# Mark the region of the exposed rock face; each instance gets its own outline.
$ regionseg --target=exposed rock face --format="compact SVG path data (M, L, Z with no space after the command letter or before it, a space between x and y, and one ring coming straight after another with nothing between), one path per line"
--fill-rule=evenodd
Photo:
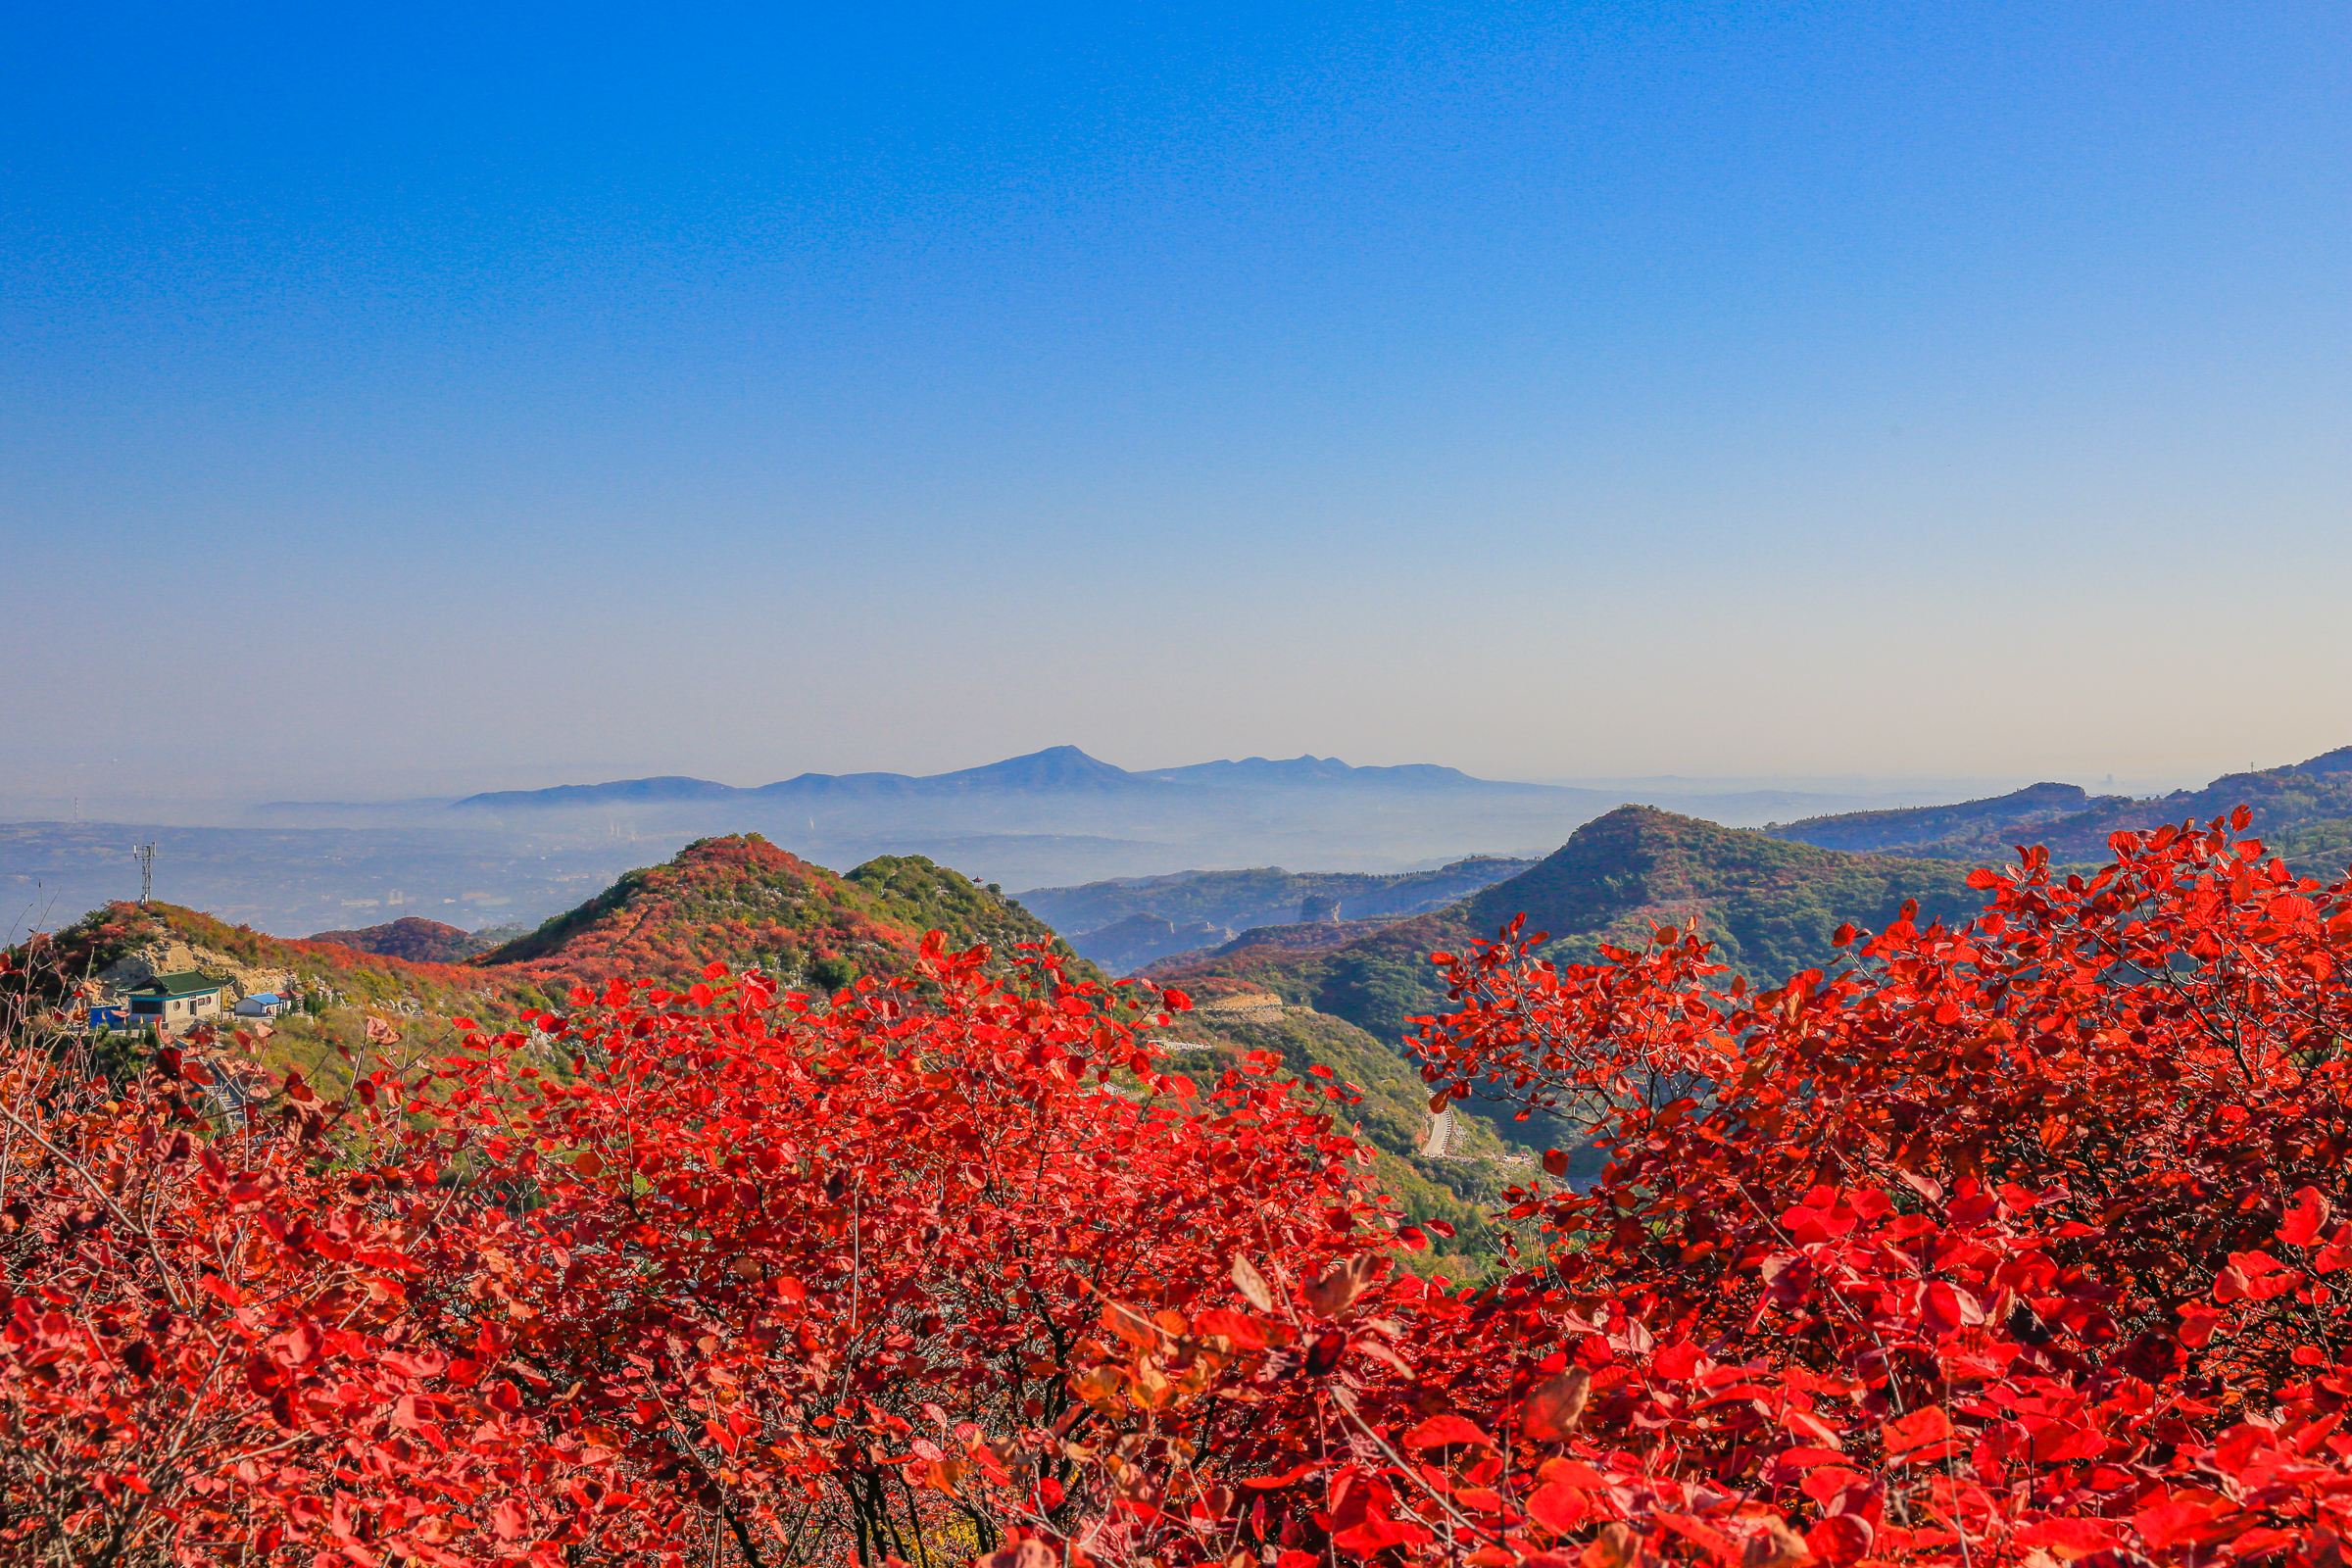
M1286 1010L1281 998L1273 993L1261 991L1240 991L1200 1001L1196 1009L1204 1015L1254 1021L1269 1021L1281 1018Z
M1310 894L1301 899L1298 913L1298 923L1338 923L1341 918L1341 901L1330 894Z
M156 939L128 950L96 975L103 995L119 996L163 974L193 970L225 981L230 1002L262 992L288 993L294 988L294 973L288 969L245 965L224 954L172 937Z

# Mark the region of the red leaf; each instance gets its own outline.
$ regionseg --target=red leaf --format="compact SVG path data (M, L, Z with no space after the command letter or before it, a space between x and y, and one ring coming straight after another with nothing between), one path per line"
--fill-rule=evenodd
M2278 1233L2279 1240L2292 1247L2309 1248L2317 1241L2331 1212L2328 1199L2315 1188L2307 1186L2297 1190L2290 1202L2284 1220Z
M1231 1260L1231 1278L1246 1299L1262 1312L1272 1312L1274 1303L1272 1293L1264 1278L1247 1256L1237 1252Z
M1882 1438L1889 1456L1899 1458L1950 1438L1953 1428L1944 1410L1939 1405L1927 1405L1882 1425Z
M1493 1439L1474 1423L1459 1415L1446 1414L1425 1419L1408 1432L1403 1441L1406 1447L1417 1449L1459 1445L1493 1446Z
M1565 1535L1579 1529L1593 1511L1590 1498L1582 1491L1555 1483L1547 1483L1538 1488L1528 1498L1526 1506L1529 1517L1555 1534Z
M1522 1403L1519 1422L1521 1434L1536 1443L1563 1442L1582 1422L1589 1396L1591 1375L1583 1366L1571 1366L1533 1390Z

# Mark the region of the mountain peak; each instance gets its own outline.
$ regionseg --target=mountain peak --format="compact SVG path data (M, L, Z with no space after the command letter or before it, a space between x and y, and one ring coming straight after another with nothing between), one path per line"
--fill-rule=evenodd
M1531 927L1564 930L1559 911L1574 909L1581 923L1594 926L1641 911L1716 905L1728 897L1750 897L1763 890L1903 871L1903 863L1876 856L1851 854L1735 828L1644 805L1626 805L1581 826L1558 850L1523 873L1480 892L1468 905L1475 926L1488 931L1521 911L1529 913ZM1915 873L1924 883L1960 885L1960 873L1950 866L1918 866Z
M320 931L306 939L312 942L336 944L358 952L413 961L451 964L461 963L488 945L460 927L417 916L402 916L391 921L366 927Z
M843 876L794 855L757 833L698 839L662 864L627 872L603 893L519 939L480 956L478 964L542 980L601 981L619 976L688 980L710 958L762 970L788 986L834 990L855 973L905 974L912 969L924 931L939 928L957 946L1054 942L1053 934L1013 903L920 856L882 857Z
M726 784L685 775L662 775L594 783L486 792L467 796L452 803L451 808L464 810L524 808L598 807L614 805L647 806L721 801L741 792Z
M1135 774L1095 758L1073 745L1059 745L996 762L936 776L940 781L957 784L1065 790L1125 787L1141 782Z
M1440 764L1356 765L1338 758L1302 754L1297 758L1277 760L1254 756L1152 770L1141 776L1167 781L1227 787L1285 787L1425 790L1527 790L1531 786L1495 784Z
M904 944L902 934L877 931L834 877L756 834L731 834L696 840L662 864L626 872L603 893L476 960L490 967L524 966L574 979L601 980L616 974L687 975L700 966L694 951L715 921L723 921L745 936L753 962L791 948L795 958L837 958L851 949ZM798 966L770 965L794 980ZM813 941L787 944L787 932Z
M1871 853L1935 853L1934 847L1944 842L2012 844L2038 836L2048 825L2092 808L2093 800L2081 786L2044 781L2000 796L1944 805L1840 813L1777 825L1767 830L1783 839L1833 849Z
M1125 770L1097 759L1075 745L1061 744L1004 760L992 766L1008 770L1056 770L1069 769L1124 775Z

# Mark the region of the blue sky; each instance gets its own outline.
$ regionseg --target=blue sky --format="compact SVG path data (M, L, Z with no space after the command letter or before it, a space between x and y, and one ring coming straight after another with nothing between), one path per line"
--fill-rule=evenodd
M21 9L0 65L0 802L122 787L187 795L396 794L659 770L757 781L811 767L948 767L1066 740L1134 766L1258 752L1449 761L1493 774L2198 775L2352 742L2352 14L2334 5L1341 7L636 10L557 8Z

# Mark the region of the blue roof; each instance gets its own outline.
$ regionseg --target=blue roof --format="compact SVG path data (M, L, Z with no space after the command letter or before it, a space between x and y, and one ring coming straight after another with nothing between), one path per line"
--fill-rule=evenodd
M283 1002L283 998L279 994L272 992L255 993L244 1000L267 1004Z

